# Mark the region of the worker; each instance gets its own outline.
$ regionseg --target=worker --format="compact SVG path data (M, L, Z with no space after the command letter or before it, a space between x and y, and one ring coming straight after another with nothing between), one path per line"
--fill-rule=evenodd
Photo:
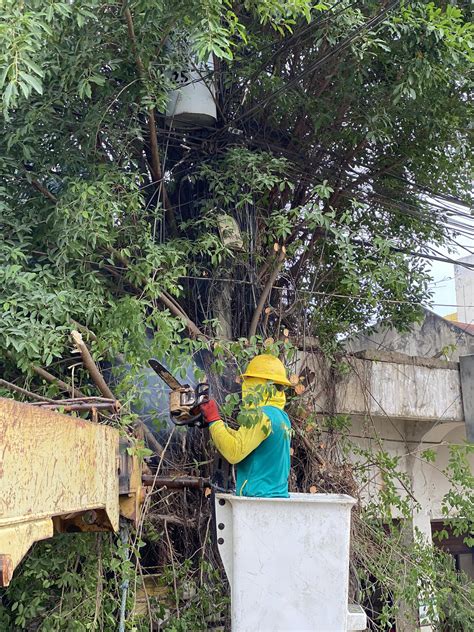
M222 421L216 401L212 399L199 405L206 425L208 425L212 439L218 450L229 463L237 464L236 487L236 494L240 496L255 497L288 497L288 480L290 469L290 454L291 422L284 409L286 401L284 388L291 385L282 362L277 358L268 354L261 354L252 359L242 377L242 406L244 415L253 417L251 425L242 425L235 431Z

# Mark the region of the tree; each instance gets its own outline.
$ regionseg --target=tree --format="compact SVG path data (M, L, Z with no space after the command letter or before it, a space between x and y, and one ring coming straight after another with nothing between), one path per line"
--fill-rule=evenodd
M33 367L49 367L64 378L72 322L95 335L89 339L97 361L111 361L122 353L133 375L155 353L171 362L198 349L213 349L216 370L222 370L230 354L242 363L268 336L285 346L288 336L297 345L306 335L317 336L328 352L336 350L339 337L382 318L403 329L419 315L419 304L430 299L426 259L437 245L449 242L462 219L450 220L451 201L470 202L468 61L472 60L472 25L469 7L443 2L347 2L191 0L187 2L5 0L0 31L0 85L3 96L0 219L3 238L0 244L0 352L7 378L25 380L34 391L51 393L55 387L42 381ZM211 55L214 68L205 79L215 84L218 118L215 127L183 129L167 126L164 115L170 91L176 87L173 70L206 64ZM217 230L224 214L234 217L243 241L241 251L226 244ZM118 389L127 400L138 395L129 374Z

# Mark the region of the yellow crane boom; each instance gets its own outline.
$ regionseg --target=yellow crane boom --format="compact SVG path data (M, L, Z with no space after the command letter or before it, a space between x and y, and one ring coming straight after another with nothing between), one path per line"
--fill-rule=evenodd
M120 515L134 521L138 520L143 494L140 465L137 458L127 454L127 439L120 439L119 431L114 428L9 399L0 398L0 586L8 585L15 569L34 542L51 537L55 533L74 531L114 531L118 529Z

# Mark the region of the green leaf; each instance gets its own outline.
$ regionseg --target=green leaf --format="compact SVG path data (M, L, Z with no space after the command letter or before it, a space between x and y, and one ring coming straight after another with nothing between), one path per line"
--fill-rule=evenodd
M19 71L19 76L39 94L43 94L43 87L42 83L40 79L30 74L23 71Z

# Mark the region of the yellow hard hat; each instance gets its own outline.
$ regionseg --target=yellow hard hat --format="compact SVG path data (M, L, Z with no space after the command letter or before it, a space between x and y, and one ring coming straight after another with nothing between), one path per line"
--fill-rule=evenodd
M253 358L249 363L245 371L241 377L254 377L268 380L274 383L288 386L292 385L287 376L286 370L282 362L275 356L268 354L262 354Z

